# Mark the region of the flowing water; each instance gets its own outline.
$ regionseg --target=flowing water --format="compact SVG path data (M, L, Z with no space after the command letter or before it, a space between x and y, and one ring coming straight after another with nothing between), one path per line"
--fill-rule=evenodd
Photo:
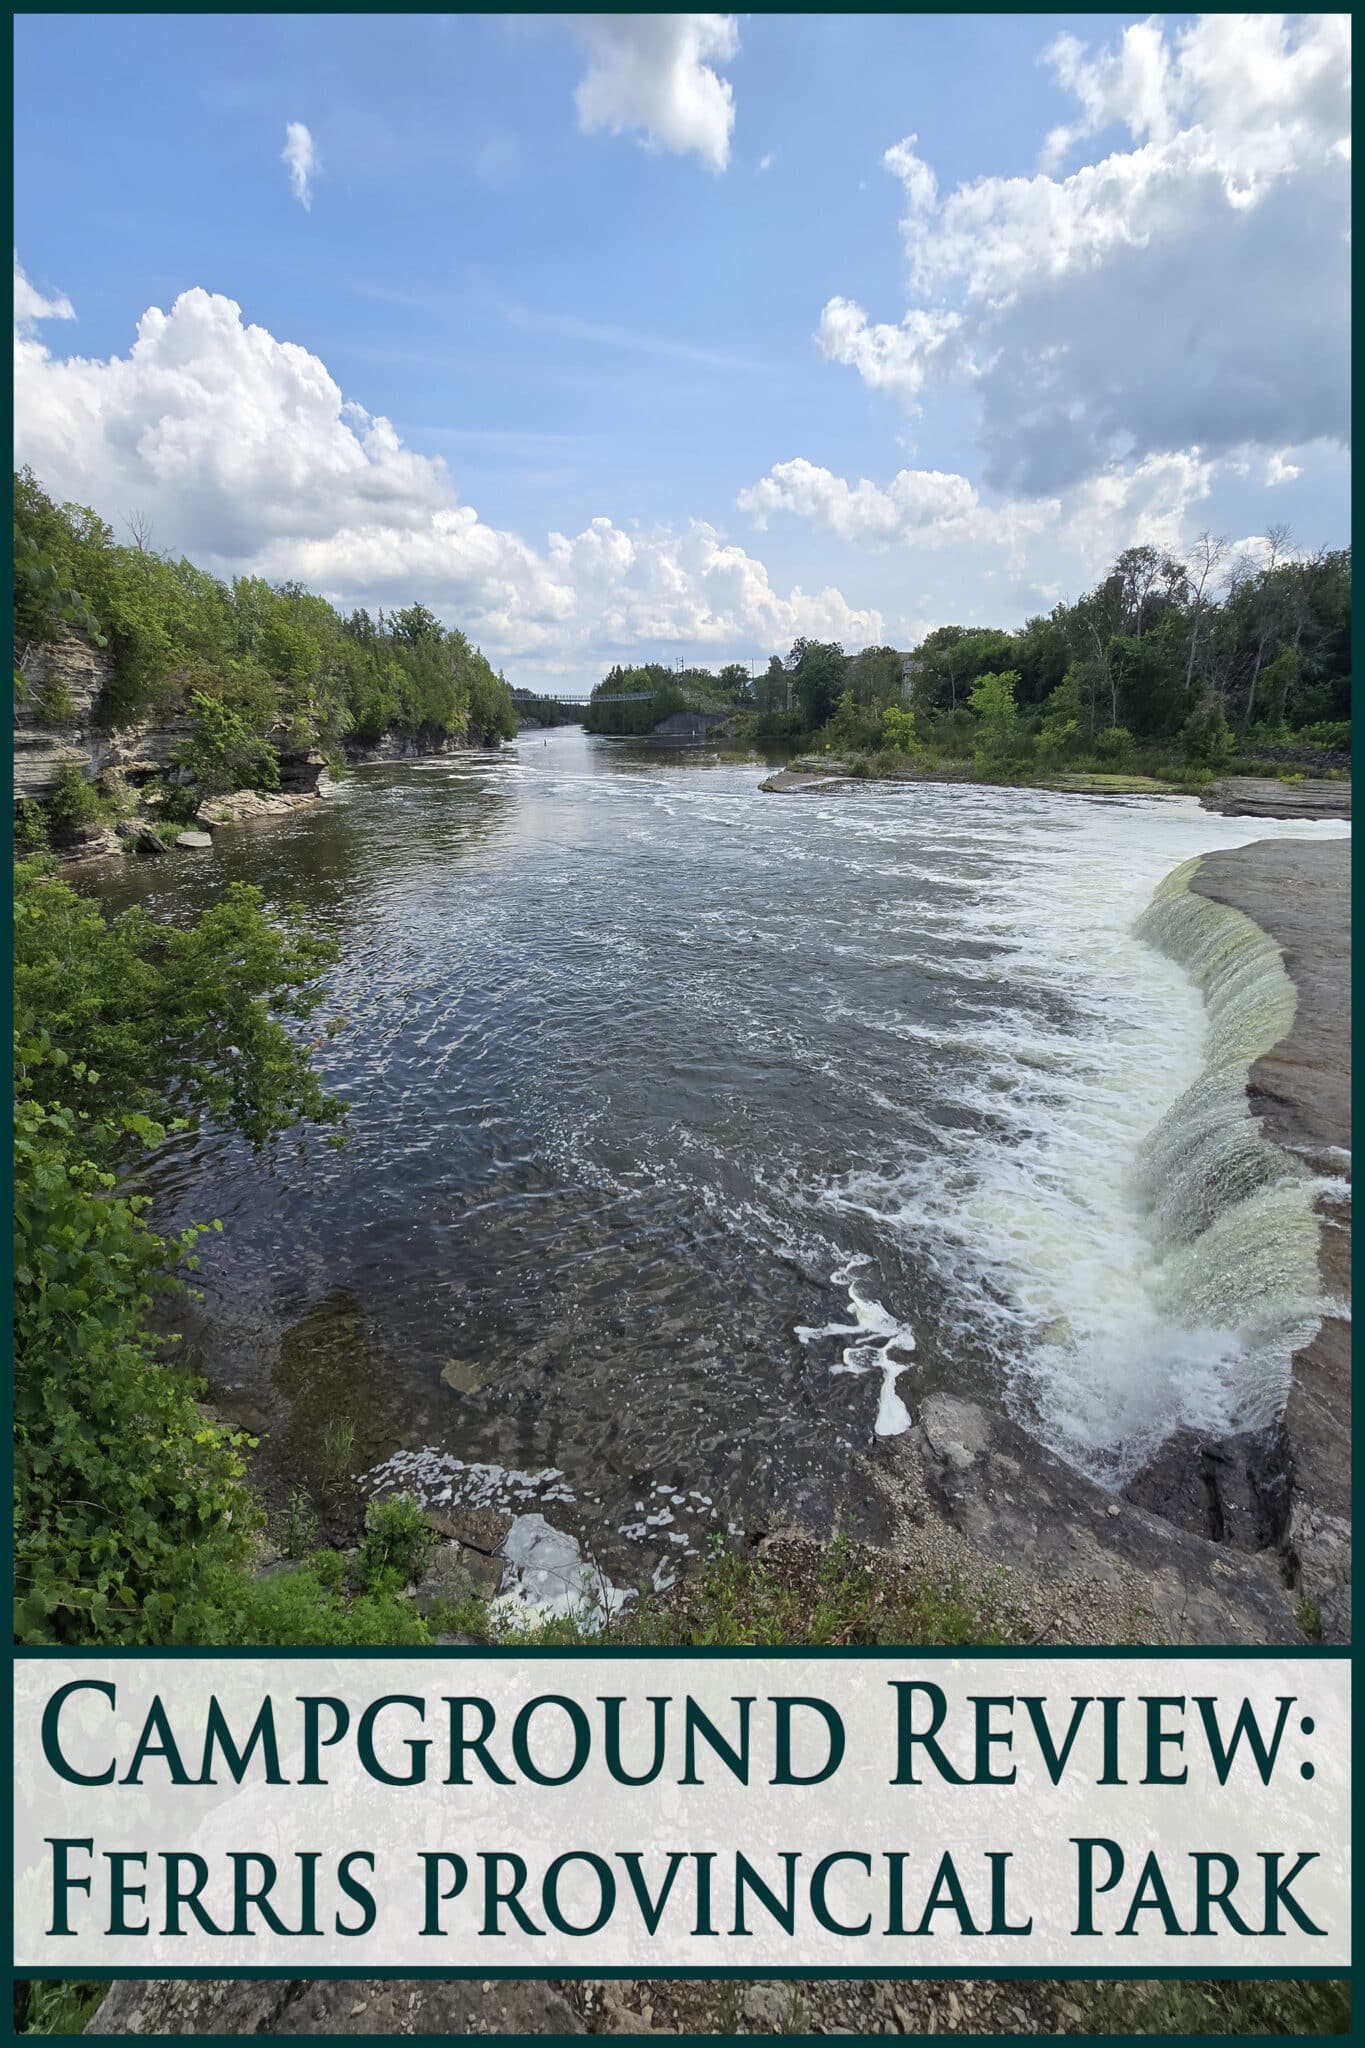
M1293 1251L1273 1303L1246 1304L1226 1261L1259 1255L1253 1233L1222 1249L1172 1193L1192 1180L1168 1121L1186 1094L1220 1133L1242 1116L1246 1047L1220 1011L1195 937L1152 928L1154 893L1192 855L1265 837L1339 835L1339 824L1217 819L1188 799L1093 799L976 787L848 788L801 798L758 794L763 765L649 751L566 728L507 750L365 769L287 822L221 831L211 853L127 868L98 886L107 900L183 917L239 878L306 909L341 945L327 1012L343 1021L320 1054L328 1084L352 1102L349 1146L290 1136L260 1159L221 1136L173 1145L155 1167L164 1220L222 1217L225 1236L206 1240L194 1337L221 1404L270 1429L270 1455L287 1471L313 1471L328 1420L354 1419L359 1458L437 1496L535 1511L591 1540L616 1577L659 1573L719 1530L793 1510L827 1520L876 1434L900 1431L925 1391L946 1388L1004 1406L1076 1464L1117 1482L1182 1421L1227 1428L1262 1414L1315 1311L1313 1271ZM1224 1150L1192 1199L1217 1205ZM1276 1192L1251 1170L1236 1198Z

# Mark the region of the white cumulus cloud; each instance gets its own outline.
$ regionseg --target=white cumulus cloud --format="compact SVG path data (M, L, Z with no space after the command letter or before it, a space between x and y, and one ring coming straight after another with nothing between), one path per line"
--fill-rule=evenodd
M987 503L967 477L946 471L902 469L883 487L865 478L853 483L801 457L774 466L763 479L741 491L738 502L761 529L780 511L805 519L854 544L933 551L964 548L1004 549L1012 576L1026 576L1032 545L1043 540L1072 560L1079 575L1089 577L1103 570L1124 547L1144 541L1173 552L1185 542L1191 511L1209 492L1215 467L1196 451L1148 457L1133 465L1111 464L1065 495Z
M34 287L23 270L16 251L14 258L14 319L16 328L27 330L40 321L50 319L75 319L75 313L71 301L62 294L48 299Z
M736 55L739 45L737 17L723 14L585 14L567 19L587 58L587 69L574 97L582 130L642 131L647 145L681 154L694 152L713 172L723 171L728 163L735 112L732 86L714 67Z
M312 192L312 181L318 167L318 162L313 137L308 127L301 122L291 121L287 124L285 146L281 154L288 171L293 195L305 209L311 208Z
M962 316L954 311L913 308L898 325L870 322L863 308L855 301L836 296L825 304L815 340L825 358L855 367L869 387L893 390L912 407L937 359L952 360L951 344L962 326Z
M317 355L246 321L232 299L197 288L143 314L129 352L103 360L55 355L33 330L34 306L70 311L65 301L33 296L15 337L16 453L57 497L91 504L111 518L135 504L170 545L218 573L300 579L342 603L392 604L420 598L476 638L494 658L527 660L554 672L586 672L619 656L710 651L720 658L780 649L801 634L859 645L882 637L878 612L851 606L837 589L776 591L763 564L703 521L639 534L598 516L576 537L552 532L542 548L488 522L460 498L444 463L406 447L389 421L348 400Z
M910 307L900 322L877 320L842 296L825 305L818 337L823 352L916 407L926 382L970 370L992 484L1041 493L1127 458L1197 445L1220 452L1257 443L1268 450L1324 438L1344 445L1349 431L1348 223L1351 29L1347 15L1208 15L1173 29L1155 18L1130 26L1098 53L1064 33L1044 53L1059 82L1076 100L1076 116L1043 139L1040 170L969 178L945 192L910 134L882 159L901 186ZM1085 144L1126 131L1126 143L1076 162Z

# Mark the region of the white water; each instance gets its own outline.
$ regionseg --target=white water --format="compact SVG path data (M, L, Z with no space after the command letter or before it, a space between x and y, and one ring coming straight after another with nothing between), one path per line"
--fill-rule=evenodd
M1181 1423L1223 1431L1266 1419L1284 1392L1289 1353L1310 1334L1319 1314L1311 1193L1281 1175L1253 1215L1220 1216L1217 1188L1184 1187L1200 1207L1200 1229L1181 1243L1167 1209L1174 1196L1150 1150L1163 1116L1197 1098L1214 1034L1195 978L1136 930L1166 875L1196 854L1261 838L1342 836L1341 824L1218 819L1187 803L1087 804L973 792L972 845L1000 848L1000 872L960 908L934 914L939 934L988 935L996 943L979 1009L960 1034L976 1060L952 1070L954 1106L974 1120L936 1132L935 1148L892 1171L852 1171L824 1187L817 1198L827 1213L874 1217L943 1273L965 1326L987 1335L1020 1416L1063 1453L1097 1475L1119 1481ZM860 1340L844 1357L871 1366L908 1334L880 1302L863 1299L853 1284L849 1293ZM1059 990L1071 1014L1057 1032L1026 1023L1006 1000L991 1002L991 981ZM1245 1058L1231 1078L1226 1059L1204 1109L1222 1128L1252 1128L1244 1097ZM913 1042L926 1027L888 1011L860 1021ZM879 1430L906 1404L888 1371ZM876 844L877 829L850 805L843 829ZM874 1362L868 1339L883 1339Z

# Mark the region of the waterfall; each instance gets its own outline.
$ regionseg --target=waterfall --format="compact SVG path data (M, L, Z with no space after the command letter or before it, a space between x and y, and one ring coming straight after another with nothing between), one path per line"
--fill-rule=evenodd
M1322 1184L1296 1158L1271 1142L1251 1109L1247 1091L1251 1066L1285 1037L1293 1024L1298 997L1275 942L1243 912L1214 902L1191 887L1198 858L1180 865L1165 881L1135 928L1138 936L1182 965L1203 993L1208 1019L1202 1071L1141 1145L1134 1186L1161 1260L1158 1285L1174 1322L1235 1333L1241 1355L1234 1395L1234 1427L1258 1427L1277 1419L1288 1395L1292 1354L1312 1338L1327 1306L1322 1297L1314 1200Z

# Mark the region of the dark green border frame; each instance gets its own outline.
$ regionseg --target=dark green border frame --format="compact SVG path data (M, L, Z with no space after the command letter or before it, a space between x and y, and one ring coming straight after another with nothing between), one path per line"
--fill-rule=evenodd
M92 1648L63 1651L40 1649L11 1650L11 1658L88 1657L137 1659L197 1655L270 1657L293 1656L405 1656L463 1662L472 1656L530 1659L563 1656L585 1659L625 1655L682 1658L719 1655L836 1657L913 1655L918 1658L963 1654L963 1649L914 1648L913 1652L786 1648L760 1650L696 1649L691 1650L633 1649L585 1646L574 1649L517 1650L512 1648L399 1650L383 1649L356 1653L329 1649L265 1650L238 1648L186 1650L168 1648L132 1652ZM782 1981L829 1981L846 1979L1023 1981L1052 1979L1122 1981L1135 1978L1222 1981L1278 1980L1296 1978L1353 1979L1353 1972L1336 1969L1214 1968L1193 1969L1149 1967L1145 1969L1032 1969L967 1971L924 1969L897 1971L878 1969L783 1970ZM1154 1660L1178 1654L1182 1659L1227 1656L1256 1660L1271 1657L1313 1658L1342 1657L1356 1664L1352 1647L1306 1646L1283 1652L1271 1646L1194 1646L1177 1649L1039 1645L1028 1650L1029 1657L1146 1657ZM129 8L72 5L58 9L11 7L10 17L51 12L73 17L127 13L184 15L205 12L251 15L287 11L301 14L376 13L372 4L319 5L317 0L293 0L286 10L238 5L217 9L189 4L178 6L144 2ZM458 1978L547 1980L580 1978L651 1980L651 1974L632 1971L508 1970L485 1966L479 1969L411 1970L383 1974L397 1978ZM1036 15L1041 25L1055 17L1034 6L895 8L875 4L856 10L911 15L1018 13ZM773 1978L773 1970L719 1969L652 1973L659 1981L763 1980ZM441 9L421 4L402 7L404 13L529 12L548 14L576 11L561 0L534 9L485 9L457 5ZM0 1882L7 1930L6 1963L11 1986L14 1982L10 1904L11 1871L8 1857ZM179 1973L187 1979L227 1977L270 1979L280 1977L279 1971L242 1969L235 1971L196 1970ZM13 1783L8 1775L0 1786L0 1814L7 1840L13 1840ZM13 1690L7 1686L0 1708L0 1735L13 1755ZM759 4L745 9L744 13L773 14L840 11L801 4L785 7ZM1358 1949L1360 1932L1365 1924L1365 1905L1352 1898L1353 1953ZM1126 20L1138 18L1142 11L1100 6L1085 10L1094 15ZM13 1404L13 1346L7 1337L3 1354L3 1378ZM12 1246L8 1232L0 1246L0 1269L12 1282ZM1353 635L1358 638L1365 615L1365 600L1353 590ZM996 1659L1021 1654L1017 1651L991 1645L965 1654ZM373 1978L374 1971L316 1971L315 1976L345 1979ZM1365 967L1352 958L1352 998L1357 1001L1365 978ZM1020 2036L998 2033L985 2035L965 2034L953 2037L965 2041L1014 2041ZM13 92L13 37L6 44L2 60ZM12 992L10 976L5 974L1 999L12 1024ZM111 1979L155 1977L156 1971L111 1970ZM24 1975L32 1981L60 1980L64 1972L30 1971ZM1365 1458L1353 1439L1351 1465L1358 1480ZM1365 1808L1365 1794L1353 1790L1351 1821ZM12 1439L8 1439L4 1457L12 1486L13 1473ZM1353 1703L1353 1750L1363 1708ZM502 2036L485 2037L492 2039L554 2040L558 2036ZM1352 834L1352 891L1360 873ZM388 2040L393 2037L357 2034L347 2037L358 2042ZM1239 12L1244 10L1216 2L1204 12ZM12 421L13 383L7 383L4 401ZM1091 2034L1073 2038L1119 2040L1139 2037ZM666 11L651 7L631 10L612 5L602 11ZM675 2041L710 2040L717 2037L677 2035ZM235 2040L239 2036L203 2035L196 2038L207 2040ZM1357 277L1354 241L1352 245L1352 281ZM1353 173L1353 196L1358 194L1361 178ZM7 1530L4 1541L12 1554L12 1531ZM13 198L12 154L7 174ZM3 602L12 609L12 597L6 592ZM1339 8L1324 8L1325 13L1347 11ZM1353 488L1353 512L1359 499Z

